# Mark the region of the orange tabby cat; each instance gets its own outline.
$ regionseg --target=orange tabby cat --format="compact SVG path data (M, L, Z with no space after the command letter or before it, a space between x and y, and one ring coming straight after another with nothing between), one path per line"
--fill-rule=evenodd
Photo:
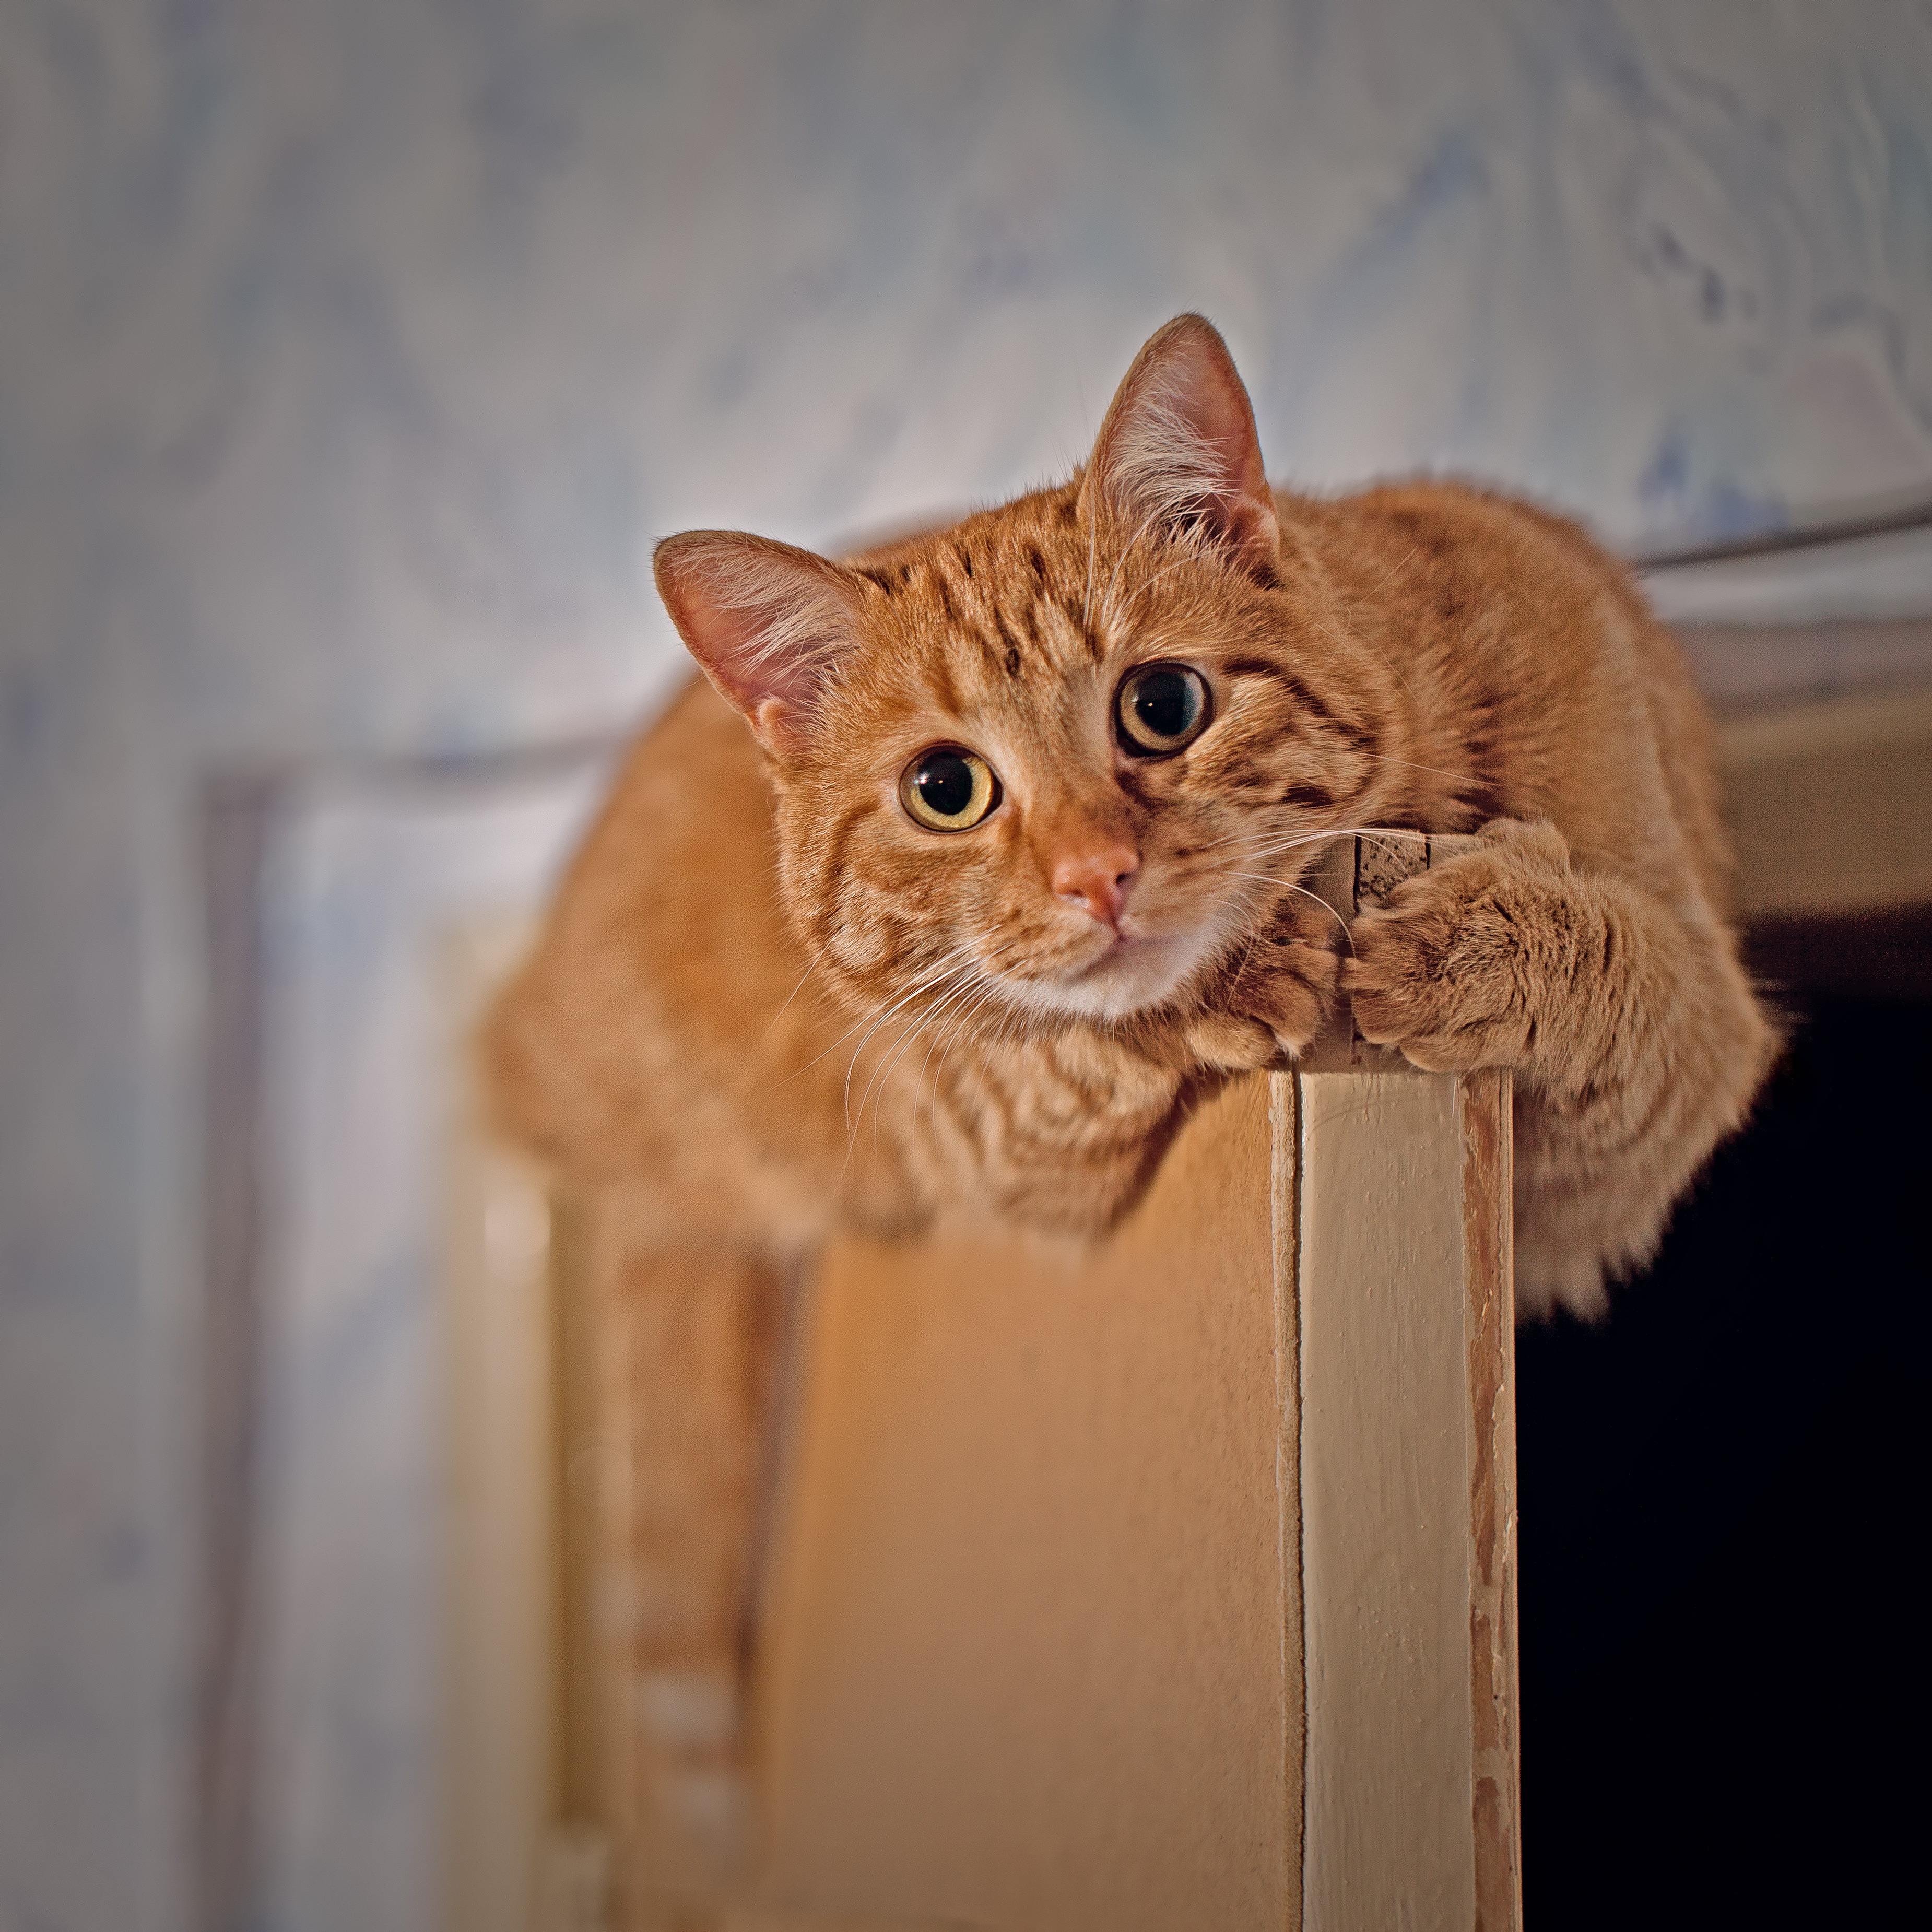
M626 1190L658 1241L725 1248L779 1267L808 1255L838 1218L905 1227L952 1208L1099 1234L1133 1200L1191 1096L1229 1075L1293 1058L1345 988L1363 1034L1433 1070L1507 1066L1515 1075L1517 1304L1527 1314L1601 1308L1604 1282L1650 1256L1676 1198L1752 1099L1773 1048L1724 917L1725 864L1703 710L1673 646L1618 566L1568 523L1463 486L1416 482L1318 501L1269 488L1247 396L1216 331L1190 315L1155 334L1128 372L1080 474L957 524L842 563L742 533L687 532L658 548L660 590L712 689L694 686L646 738L566 880L536 956L500 1009L492 1036L500 1088L519 1130L574 1174ZM1481 848L1407 882L1339 944L1334 917L1298 886L1330 836L1383 826L1480 833Z

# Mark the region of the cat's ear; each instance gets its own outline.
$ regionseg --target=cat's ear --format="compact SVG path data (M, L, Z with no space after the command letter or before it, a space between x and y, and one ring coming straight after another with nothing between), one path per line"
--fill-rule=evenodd
M1274 496L1267 482L1251 403L1222 338L1204 316L1187 314L1166 324L1144 344L1117 392L1102 426L1082 485L1080 509L1090 519L1108 511L1132 530L1160 526L1217 548L1239 567L1269 581L1278 565L1280 538Z
M738 532L683 532L658 544L654 560L658 588L684 641L717 690L744 715L765 748L781 758L798 748L810 731L817 699L826 679L855 646L862 597L859 584L849 572L813 554L766 538Z

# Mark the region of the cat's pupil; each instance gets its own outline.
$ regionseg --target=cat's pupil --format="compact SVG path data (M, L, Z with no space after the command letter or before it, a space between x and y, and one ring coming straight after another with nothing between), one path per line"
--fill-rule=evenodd
M1132 700L1133 712L1151 736L1172 739L1184 734L1193 723L1200 702L1194 680L1179 669L1157 669L1144 676L1136 686Z
M975 786L974 771L964 758L955 752L943 752L932 754L922 763L914 782L922 800L936 816L950 818L962 814L972 802Z

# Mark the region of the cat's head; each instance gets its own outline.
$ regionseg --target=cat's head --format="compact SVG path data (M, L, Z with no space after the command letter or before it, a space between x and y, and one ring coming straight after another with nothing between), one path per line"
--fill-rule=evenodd
M738 532L687 532L657 550L658 584L681 634L717 688L744 714L770 760L784 897L807 947L851 997L993 1028L1034 1018L1109 1022L1200 1001L1314 856L1309 833L1372 822L1384 765L1376 753L1394 708L1387 664L1354 640L1317 566L1293 534L1283 542L1247 396L1218 333L1198 316L1172 322L1143 348L1109 408L1089 464L1069 483L845 562Z

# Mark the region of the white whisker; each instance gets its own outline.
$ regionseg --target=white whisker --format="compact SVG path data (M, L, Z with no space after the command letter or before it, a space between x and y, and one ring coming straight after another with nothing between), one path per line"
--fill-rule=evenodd
M877 1028L869 1028L848 1066L846 1085L846 1111L849 1136L855 1136L868 1101L874 1105L875 1148L879 1110L891 1072L909 1045L980 983L998 990L987 970L1017 948L1020 942L1016 939L994 949L984 965L976 956L976 950L985 944L986 934L968 938L965 955L948 972L929 979L914 992L939 989L909 1022L883 1061L869 1075L854 1120L849 1096L850 1082L860 1054ZM916 1119L917 1088L916 1085L914 1112ZM893 1010L906 1004L902 999Z
M1411 550L1372 586L1366 594L1370 597L1373 597L1402 569L1419 550L1421 546L1419 542L1411 547Z
M811 974L822 962L823 950L822 947L807 963L803 970L760 1036L760 1044L767 1040Z
M831 1054L862 1028L867 1028L874 1019L884 1017L887 1003L884 1002L856 1021L817 1055L775 1085L782 1086L796 1078ZM904 997L910 998L953 969L949 960L916 986Z
M1313 830L1264 835L1252 849L1257 852L1264 849L1282 849L1333 838L1376 836L1426 839L1432 835L1407 828L1380 826L1341 826ZM1210 842L1196 849L1204 852L1252 838L1253 833L1244 830Z
M859 1106L859 1120L862 1122L865 1108L875 1088L874 1145L876 1152L880 1114L890 1074L910 1044L944 1016L948 1006L973 993L982 976L976 967L968 965L958 980L919 1015L868 1082ZM914 1095L914 1120L916 1120L919 1084L916 1081ZM927 1058L929 1060L932 1048L928 1044Z
M939 1085L942 1072L952 1048L979 1015L999 995L997 982L986 979L975 999L955 1017L954 1021L936 1042L939 1054L939 1067L934 1070L932 1103L936 1110L939 1103ZM914 1119L917 1118L918 1087L915 1088ZM922 1064L920 1078L922 1084L926 1069ZM929 1048L928 1058L930 1061L932 1050Z
M844 1083L844 1108L848 1126L850 1128L850 1085L858 1059L875 1033L911 1000L934 986L940 985L968 968L951 963L916 985L912 989L878 1014L866 1028L849 1063Z
M1269 874L1228 872L1224 876L1255 880L1308 898L1323 908L1336 922L1345 937L1348 934L1348 922L1342 915L1314 892L1292 882L1279 879Z

